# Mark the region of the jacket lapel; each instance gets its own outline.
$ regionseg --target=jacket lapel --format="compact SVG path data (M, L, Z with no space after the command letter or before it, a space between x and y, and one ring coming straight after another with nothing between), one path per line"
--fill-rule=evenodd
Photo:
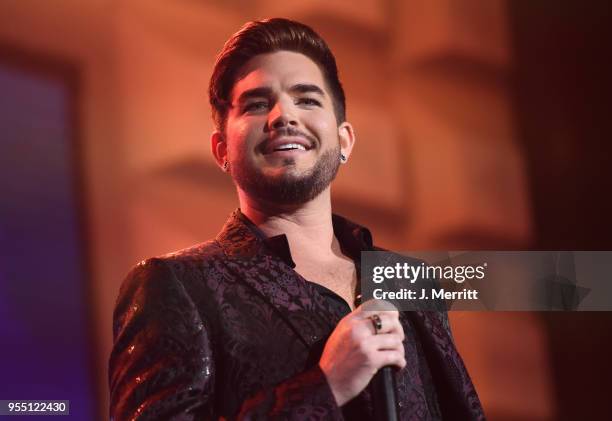
M404 312L419 333L423 343L432 375L436 384L437 391L440 396L440 402L443 415L457 419L469 419L480 420L482 415L480 402L465 366L455 346L449 330L445 326L444 313L435 311Z

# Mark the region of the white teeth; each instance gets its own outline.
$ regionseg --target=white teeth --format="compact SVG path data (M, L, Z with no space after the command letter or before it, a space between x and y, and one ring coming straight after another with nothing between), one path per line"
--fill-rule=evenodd
M295 143L290 143L288 144L282 145L275 149L275 151L290 150L295 149L304 150L305 152L306 148L303 145Z

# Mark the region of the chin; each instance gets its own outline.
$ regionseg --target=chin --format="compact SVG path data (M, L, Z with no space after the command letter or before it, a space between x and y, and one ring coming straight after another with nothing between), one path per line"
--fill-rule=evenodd
M298 179L306 176L311 173L312 168L299 168L295 162L285 163L282 167L277 167L269 171L263 172L264 176L274 179L286 178L287 179Z

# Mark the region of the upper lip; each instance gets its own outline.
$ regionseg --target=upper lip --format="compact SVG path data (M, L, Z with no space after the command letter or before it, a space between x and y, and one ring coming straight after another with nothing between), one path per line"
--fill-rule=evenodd
M297 135L293 135L289 136L279 136L275 137L270 140L264 142L262 146L262 150L264 154L272 153L276 149L284 145L291 144L298 144L304 146L306 150L310 149L314 146L311 141L302 136Z

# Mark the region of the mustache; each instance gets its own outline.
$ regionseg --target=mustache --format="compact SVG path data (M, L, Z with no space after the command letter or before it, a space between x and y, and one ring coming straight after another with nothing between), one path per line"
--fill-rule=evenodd
M276 129L269 134L262 143L264 144L270 141L272 141L280 137L288 137L292 136L301 137L308 140L311 144L311 146L315 146L317 143L317 139L313 136L306 133L294 127L290 126L286 126L281 128Z

